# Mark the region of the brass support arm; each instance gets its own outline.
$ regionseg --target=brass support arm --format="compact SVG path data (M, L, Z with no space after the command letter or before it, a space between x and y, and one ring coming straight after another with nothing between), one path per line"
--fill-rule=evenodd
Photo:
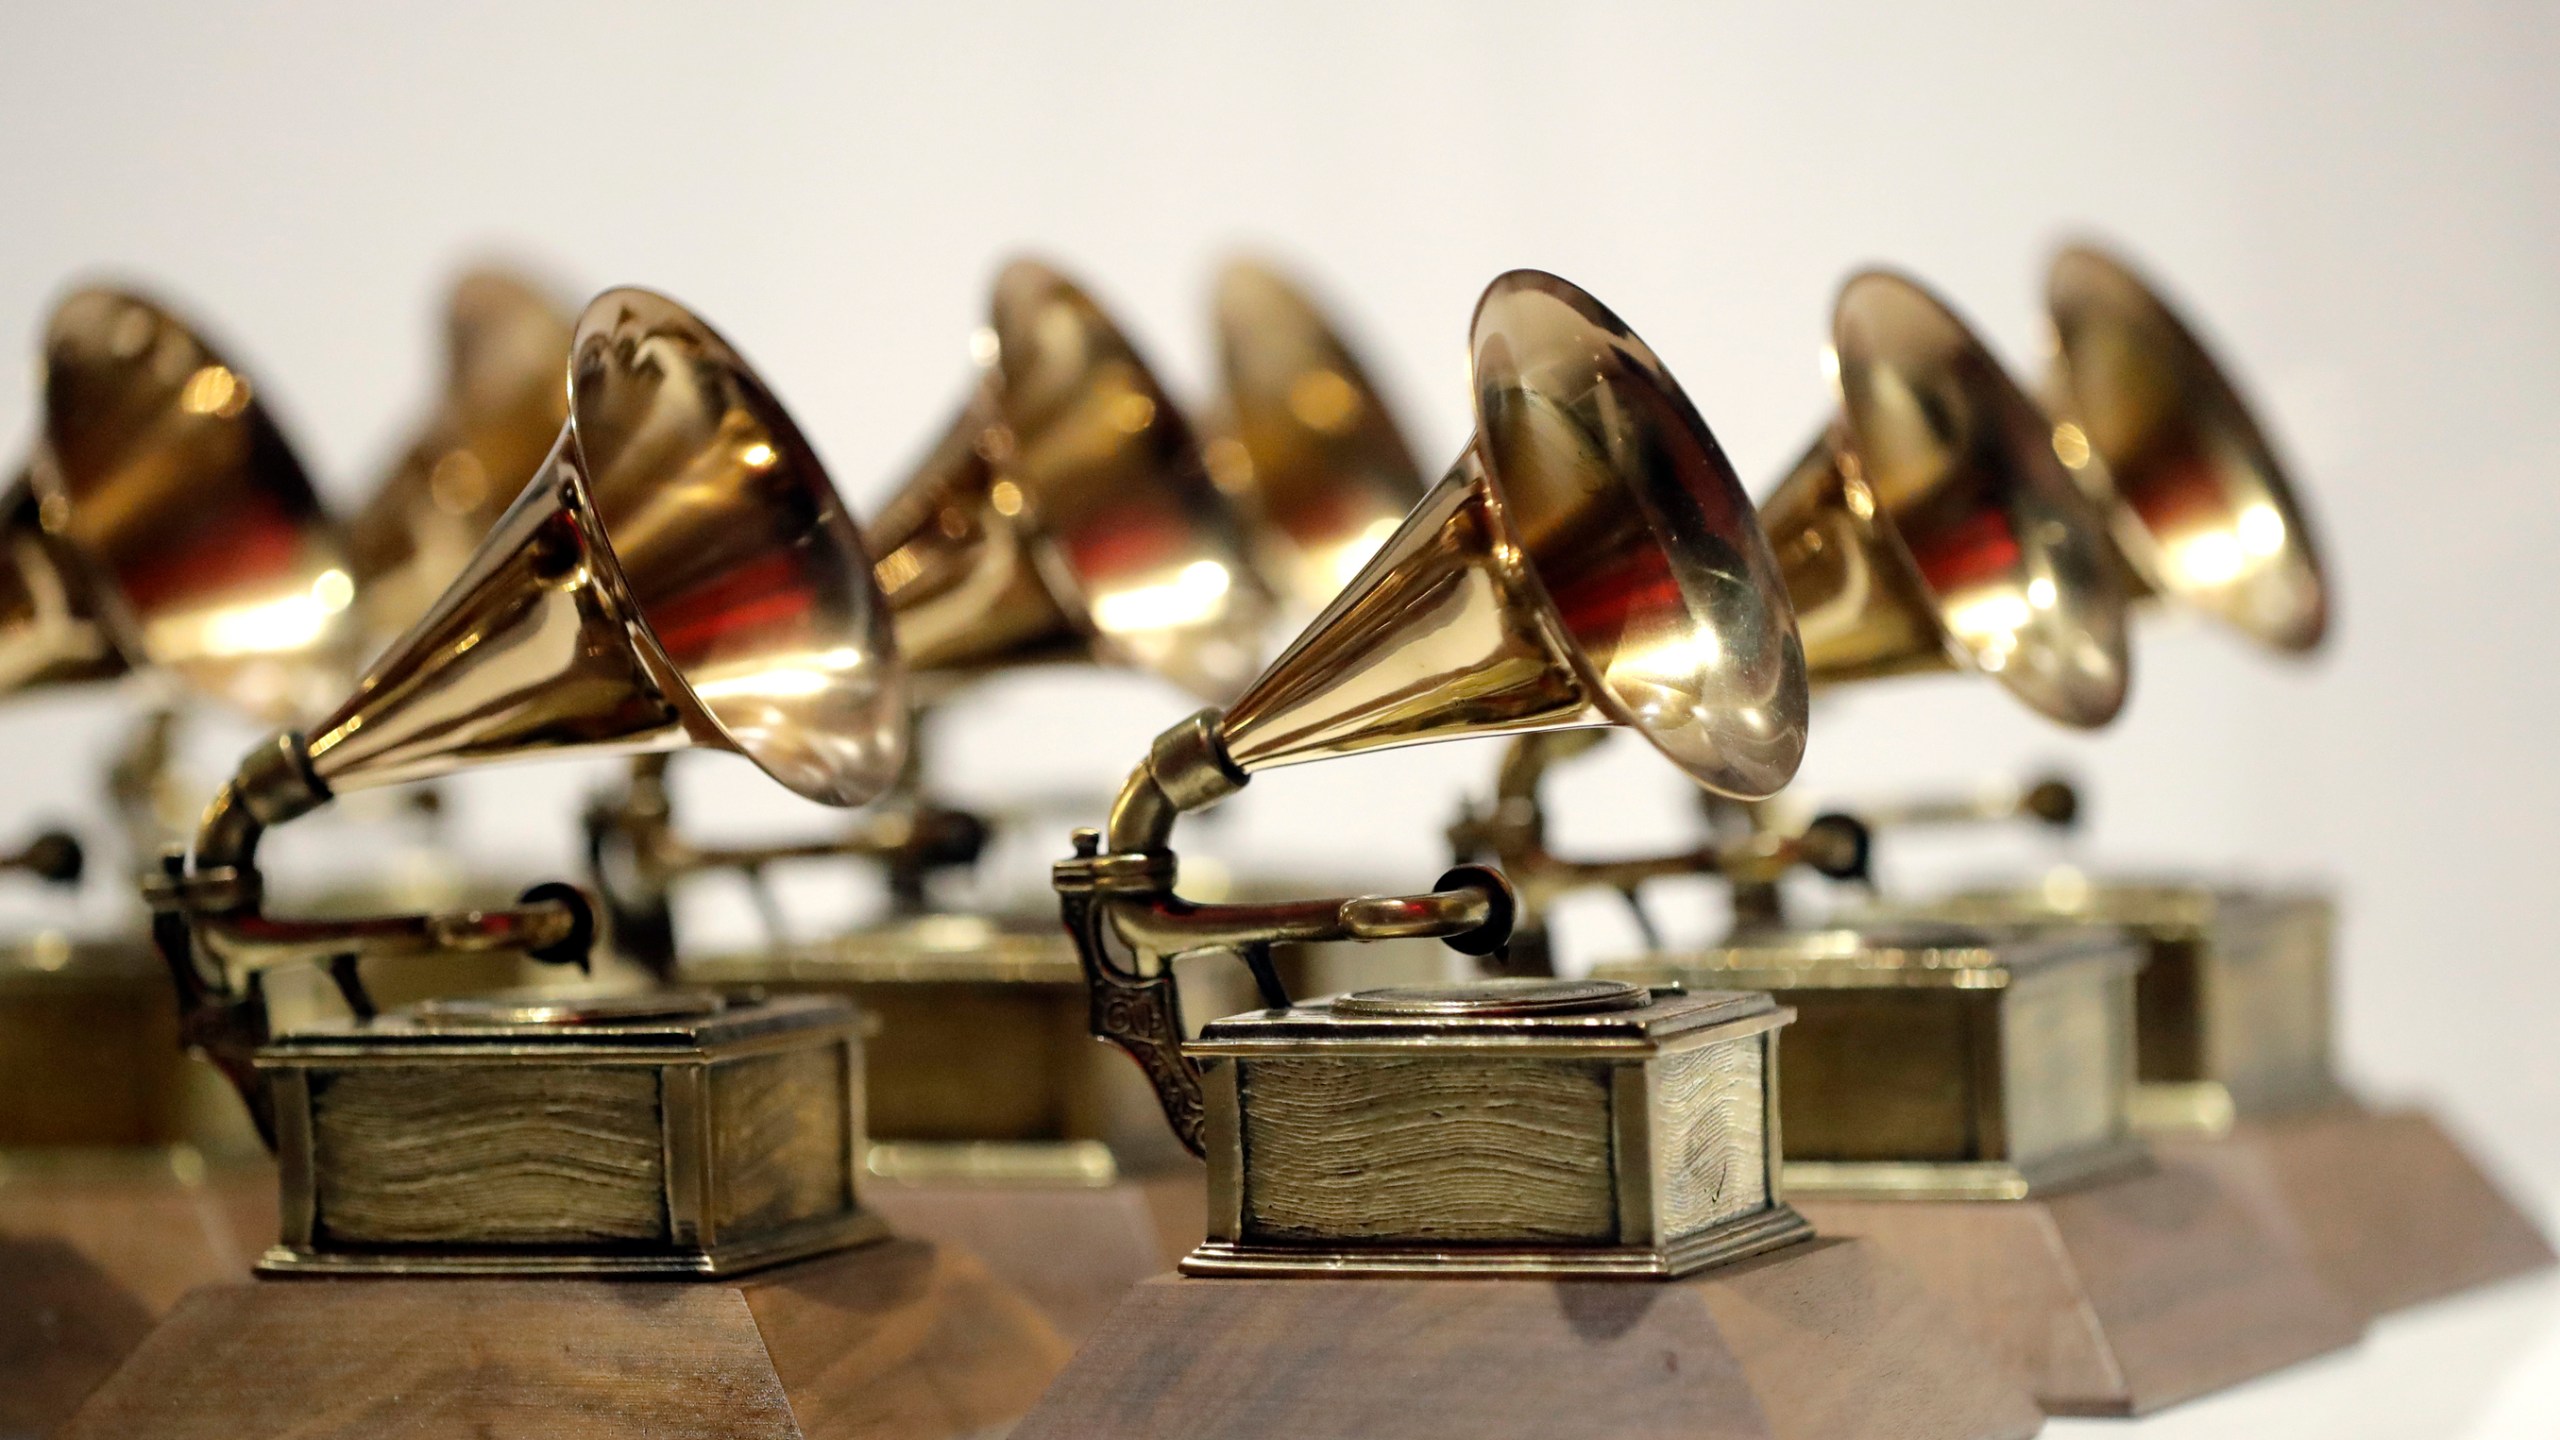
M270 1036L262 985L265 972L293 964L324 963L353 1012L368 1019L374 1011L357 967L363 959L427 960L457 953L517 952L545 963L585 965L594 935L593 909L582 892L560 883L536 886L509 909L318 919L266 915L256 851L266 829L322 807L332 795L312 769L302 736L281 734L252 753L211 803L199 829L193 862L172 853L142 890L154 912L153 936L179 994L182 1040L223 1072L246 1101L264 1137L273 1142L271 1115L252 1060Z
M1177 860L1168 843L1179 816L1210 805L1241 788L1247 778L1226 756L1216 730L1218 712L1205 710L1160 736L1115 803L1107 828L1074 831L1075 855L1053 867L1065 925L1079 952L1091 995L1090 1031L1130 1054L1148 1075L1175 1135L1195 1154L1203 1153L1204 1095L1198 1067L1180 1048L1185 1033L1172 963L1181 956L1210 952L1233 953L1252 970L1266 1005L1279 1009L1291 1003L1269 960L1273 943L1437 938L1463 953L1482 954L1498 949L1508 936L1514 906L1509 885L1497 871L1471 865L1451 870L1431 892L1417 895L1346 897L1239 905L1194 903L1174 893Z
M1867 825L1848 815L1824 814L1795 831L1761 830L1654 855L1592 860L1559 856L1546 845L1540 786L1553 761L1587 748L1587 743L1557 743L1576 732L1519 736L1506 751L1497 777L1496 800L1488 811L1465 810L1447 832L1458 860L1489 859L1497 864L1519 889L1524 933L1542 934L1542 917L1565 894L1586 890L1613 890L1634 905L1637 888L1654 879L1710 875L1728 880L1739 892L1771 888L1792 869L1809 869L1836 879L1864 879L1871 850Z
M2059 830L2072 829L2080 820L2081 804L2077 787L2065 776L2047 775L2029 782L1965 795L1917 795L1851 808L1874 831L1922 827L2031 822Z
M726 871L753 879L770 865L820 859L869 860L884 867L894 902L906 910L923 906L925 879L935 871L974 866L989 843L989 827L977 814L914 799L865 811L847 833L802 842L753 846L700 845L685 839L675 824L665 781L666 756L647 756L633 764L630 784L619 794L600 798L590 806L585 819L591 877L604 901L616 950L664 979L672 978L676 958L670 897L676 884L695 876Z

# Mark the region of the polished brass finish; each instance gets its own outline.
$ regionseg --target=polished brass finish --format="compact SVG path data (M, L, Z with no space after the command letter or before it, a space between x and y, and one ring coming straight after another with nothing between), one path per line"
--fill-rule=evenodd
M1272 604L1250 564L1241 512L1210 480L1190 428L1138 353L1099 305L1069 279L1036 262L1016 261L998 277L978 385L939 443L864 532L906 670L927 700L990 670L1049 661L1084 660L1140 668L1208 698L1226 698L1249 672ZM667 810L663 777L636 770L622 795L601 797L588 816L589 845L616 924L616 947L651 969L670 974L677 960L669 891L687 876L726 869L750 879L769 863L836 856L880 862L900 921L924 912L929 874L972 863L986 840L983 820L927 800L921 773L906 776L896 807L856 832L778 850L708 850L682 841Z
M314 1027L280 1038L260 1051L256 1064L275 1093L283 1236L258 1264L263 1273L724 1275L880 1238L886 1230L858 1201L861 1072L856 1014L843 1001L811 997L729 1003L712 996L568 1002L549 995L438 1002L357 1024Z
M1957 316L1915 281L1873 270L1854 277L1841 293L1832 321L1838 414L1760 510L1803 635L1805 663L1815 686L1956 666L1991 675L2038 712L2069 725L2101 725L2122 707L2128 672L2123 597L2099 517L2056 456L2049 424ZM1868 817L1824 814L1803 825L1776 826L1756 811L1748 833L1662 854L1596 862L1563 858L1546 849L1538 783L1558 753L1553 745L1522 741L1507 756L1492 808L1464 813L1450 835L1461 858L1494 858L1523 890L1524 942L1513 963L1532 972L1550 968L1540 917L1558 895L1587 887L1616 890L1630 899L1644 881L1683 874L1722 874L1734 887L1737 928L1765 928L1779 923L1778 879L1799 865L1842 879L1868 878Z
M2299 1116L2339 1102L2347 1093L2334 1073L2330 957L2335 907L2322 893L2188 883L2093 880L2059 870L2035 885L1965 891L1912 908L1918 913L1976 924L2066 934L2102 927L2131 933L2149 952L2136 991L2138 1076L2131 1110L2138 1128L2157 1134L2224 1134L2239 1121Z
M301 920L264 914L255 849L265 828L316 809L340 792L430 778L467 766L532 756L667 750L688 744L737 752L807 799L858 804L889 784L903 757L906 714L895 654L855 527L792 421L734 350L704 323L662 296L626 288L601 295L582 316L569 369L570 417L549 457L450 590L308 738L288 731L252 752L206 812L192 861L152 888L156 936L178 982L189 1035L261 1111L263 1094L247 1066L267 1026L256 971L324 959L360 1014L368 1006L353 972L359 958L426 958L492 951L583 962L593 925L583 898L558 885L510 910Z
M1203 1123L1199 1072L1180 1047L1183 1030L1169 962L1186 952L1237 952L1252 967L1270 1005L1285 1003L1267 953L1272 941L1438 937L1474 954L1498 947L1509 929L1510 893L1490 872L1461 869L1428 896L1204 906L1176 895L1170 835L1178 815L1222 800L1258 769L1433 740L1613 724L1635 728L1704 787L1758 798L1785 784L1802 753L1805 701L1803 661L1767 549L1723 454L1658 359L1599 302L1555 276L1518 270L1489 286L1473 322L1478 433L1457 463L1318 619L1229 706L1166 731L1114 805L1107 832L1079 832L1077 857L1058 864L1054 880L1093 993L1092 1030L1128 1050L1148 1073L1177 1135L1197 1152Z
M1854 277L1841 293L1832 326L1840 409L1833 421L1760 509L1802 629L1808 664L1816 684L1959 666L1990 674L2031 708L2066 724L2090 726L2110 720L2123 704L2128 672L2122 591L2101 519L2055 453L2051 425L1955 314L1914 280L1873 270Z
M43 421L24 482L56 553L31 567L20 501L10 502L7 534L19 576L0 590L0 660L19 682L146 666L171 672L196 690L270 720L291 720L324 703L351 657L353 584L338 536L251 380L178 317L154 302L130 293L88 288L72 295L55 310L45 339ZM100 638L120 653L112 661L100 651Z
M1619 981L1769 991L1799 1016L1783 1043L1786 1185L1804 1195L2011 1201L2141 1166L2148 1153L2131 1131L2128 1106L2133 1077L2133 978L2143 954L2129 939L2096 929L2038 939L1949 925L1907 924L1786 933L1601 965L1596 974Z
M1247 513L1254 565L1270 590L1292 608L1311 614L1331 600L1419 500L1425 487L1419 465L1365 369L1313 299L1292 279L1266 263L1240 257L1223 267L1215 295L1215 329L1222 394L1210 413L1203 453L1212 477Z
M2299 652L2315 648L2327 633L2331 589L2314 536L2283 467L2253 413L2213 356L2152 285L2123 260L2097 247L2075 244L2057 255L2048 273L2046 298L2054 335L2049 391L2056 450L2102 509L2136 595L2159 595L2203 611L2272 649Z
M377 647L398 637L422 616L466 565L521 483L541 466L568 415L564 374L573 340L575 314L534 281L504 269L479 268L461 275L448 296L445 317L445 370L441 395L380 486L349 526L349 545L363 625Z
M1777 1030L1792 1017L1763 995L1658 993L1589 982L1521 979L1369 992L1212 1022L1185 1051L1200 1066L1208 1099L1209 1240L1181 1263L1186 1274L1329 1275L1406 1273L1674 1277L1804 1239L1812 1232L1784 1201L1778 1176Z
M978 386L941 439L864 532L907 665L917 676L953 678L1049 659L1090 659L1148 670L1208 699L1226 699L1250 675L1270 603L1251 565L1236 508L1210 480L1189 426L1138 354L1100 307L1072 281L1027 259L1007 266L998 279Z

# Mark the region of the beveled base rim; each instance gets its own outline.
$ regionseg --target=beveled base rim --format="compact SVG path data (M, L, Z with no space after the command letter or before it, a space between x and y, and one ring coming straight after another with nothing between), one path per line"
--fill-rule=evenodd
M1814 1237L1813 1227L1789 1205L1779 1203L1752 1215L1684 1236L1664 1246L1487 1245L1483 1246L1263 1244L1209 1240L1182 1258L1178 1267L1185 1276L1321 1277L1412 1276L1668 1280L1754 1256Z
M253 1267L258 1275L279 1278L300 1276L507 1277L567 1277L657 1279L720 1279L886 1240L891 1233L885 1221L869 1210L856 1210L727 1245L652 1251L603 1251L539 1250L498 1245L364 1249L279 1244L268 1249Z
M1784 1188L1790 1193L1827 1198L1887 1200L2010 1201L2044 1198L2054 1193L2148 1169L2154 1161L2147 1141L2130 1136L2104 1145L2024 1163L1887 1161L1869 1162L1785 1161L1782 1172Z

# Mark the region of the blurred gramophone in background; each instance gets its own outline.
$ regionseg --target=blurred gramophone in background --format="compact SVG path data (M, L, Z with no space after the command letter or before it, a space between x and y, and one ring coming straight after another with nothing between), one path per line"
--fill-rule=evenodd
M147 860L170 837L169 815L183 803L169 757L184 708L222 704L271 722L291 720L344 681L354 648L353 583L338 539L253 379L169 310L132 292L85 288L60 303L45 333L41 425L23 470L0 506L0 687L15 696L54 686L122 682L146 713L100 792L123 829L116 847ZM268 1171L236 1162L254 1143L209 1071L183 1054L166 972L151 955L138 909L129 928L94 935L45 931L8 937L0 956L0 1350L0 1431L49 1426L190 1286L240 1274L274 1211ZM69 885L97 872L72 835L39 835L13 857L13 866Z
M2367 1314L2377 1314L2551 1264L2549 1243L2424 1109L2368 1106L2338 1080L2333 1052L2335 899L2322 888L2270 885L2249 875L2093 876L2065 866L2029 882L1979 886L1911 908L1941 918L2059 932L2118 926L2142 939L2149 957L2137 985L2135 1125L2188 1153L2243 1150L2267 1167L2327 1284ZM2128 588L2137 601L2185 606L2280 656L2313 652L2329 631L2333 589L2314 534L2266 434L2220 364L2154 287L2119 258L2085 244L2062 251L2049 271L2046 295L2053 345L2048 386L2057 452L2104 512Z

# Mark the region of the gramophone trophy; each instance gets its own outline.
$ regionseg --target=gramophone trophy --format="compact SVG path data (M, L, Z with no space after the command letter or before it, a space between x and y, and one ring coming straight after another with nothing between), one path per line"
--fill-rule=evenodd
M583 958L593 926L579 891L541 885L507 909L317 920L268 912L256 856L262 833L350 793L509 759L697 747L732 751L806 799L858 804L891 782L905 741L905 685L856 530L799 432L743 361L701 321L649 291L614 290L593 301L576 327L561 438L453 585L326 720L253 749L154 893L156 937L184 1000L189 1038L231 1075L278 1149L283 1220L260 1271L347 1277L319 1285L268 1280L196 1291L86 1403L63 1436L490 1431L868 1436L979 1433L1023 1409L1064 1354L1053 1331L967 1259L924 1243L886 1240L859 1173L862 1076L855 1012L836 998L528 991L371 1013L362 970L507 949L558 963ZM323 964L342 982L352 1020L268 1035L261 980L281 966Z
M1869 1237L1948 1299L2053 1413L2141 1413L2350 1342L2358 1321L2319 1281L2273 1203L2263 1167L2155 1155L2130 1129L2135 977L2146 955L2130 937L2094 926L2064 936L1914 923L1791 927L1763 905L1725 943L1604 964L1594 973L1623 981L1771 990L1800 1016L1785 1036L1785 1171L1790 1192L1823 1231ZM1816 685L1956 664L1992 677L2036 711L2066 724L2097 725L2114 716L2125 693L2124 599L2099 521L2054 452L2050 425L1952 312L1910 280L1871 271L1844 288L1833 322L1839 408L1833 423L1760 511L1804 633Z
M1269 964L1275 943L1436 937L1466 954L1493 950L1507 934L1513 897L1496 872L1463 866L1427 894L1238 904L1199 903L1177 893L1173 828L1267 768L1434 740L1610 724L1636 729L1697 783L1748 798L1773 792L1793 773L1804 743L1804 661L1767 546L1714 441L1655 357L1596 301L1556 277L1522 270L1493 283L1472 327L1478 433L1462 457L1307 631L1231 704L1167 730L1128 782L1102 831L1084 830L1054 879L1091 991L1090 1029L1138 1059L1175 1134L1210 1163L1207 1238L1174 1276L1142 1284L1113 1312L1015 1434L1022 1436L1720 1434L2024 1435L2041 1423L2022 1395L1921 1293L1859 1241L1812 1242L1777 1173L1775 1035L1790 1016L1765 997L1535 978L1385 988L1295 1003ZM1187 1032L1170 966L1179 956L1223 953L1239 958L1264 990L1265 1008Z
M350 583L332 529L250 378L169 311L137 294L86 288L59 304L45 334L39 431L22 472L0 503L0 690L10 695L117 679L162 690L140 744L125 745L111 789L143 845L157 845L157 818L147 801L168 786L163 741L183 694L282 719L343 659ZM274 1213L271 1171L242 1161L256 1148L211 1074L181 1055L170 993L136 922L133 938L45 931L13 940L0 955L0 1434L48 1432L190 1286L242 1276ZM67 883L99 869L67 833L32 837L7 858L9 867Z
M2326 893L2215 879L2112 879L2059 871L2033 884L1976 889L1921 908L1925 912L1978 923L2124 927L2143 937L2151 956L2138 985L2136 1125L2183 1149L2234 1145L2264 1157L2325 1281L2368 1313L2380 1313L2552 1263L2549 1243L2432 1118L2416 1107L2376 1109L2355 1098L2335 1076L2331 1050L2333 900ZM2055 356L2049 387L2059 453L2102 508L2135 596L2193 607L2276 653L2310 651L2326 634L2330 590L2318 549L2283 468L2245 402L2200 341L2137 272L2098 249L2074 246L2057 256L2047 282Z
M591 815L600 881L619 932L644 939L630 950L681 981L848 995L879 1020L866 1054L875 1202L904 1230L966 1247L1037 1299L1071 1339L1090 1327L1128 1285L1162 1269L1198 1215L1199 1172L1166 1143L1143 1086L1081 1034L1084 993L1073 950L1048 914L981 913L931 894L934 875L971 866L987 842L989 821L934 800L929 767L913 759L899 786L844 834L801 845L714 847L691 844L675 828L662 773L640 770L624 800ZM999 276L977 385L941 439L865 531L907 671L930 701L992 672L1051 662L1099 663L1150 673L1209 699L1231 693L1248 674L1269 612L1234 502L1210 481L1188 424L1118 327L1080 288L1044 265L1018 261ZM685 953L675 946L667 892L682 875L824 856L866 856L881 865L891 901L885 918L830 940L735 956Z

